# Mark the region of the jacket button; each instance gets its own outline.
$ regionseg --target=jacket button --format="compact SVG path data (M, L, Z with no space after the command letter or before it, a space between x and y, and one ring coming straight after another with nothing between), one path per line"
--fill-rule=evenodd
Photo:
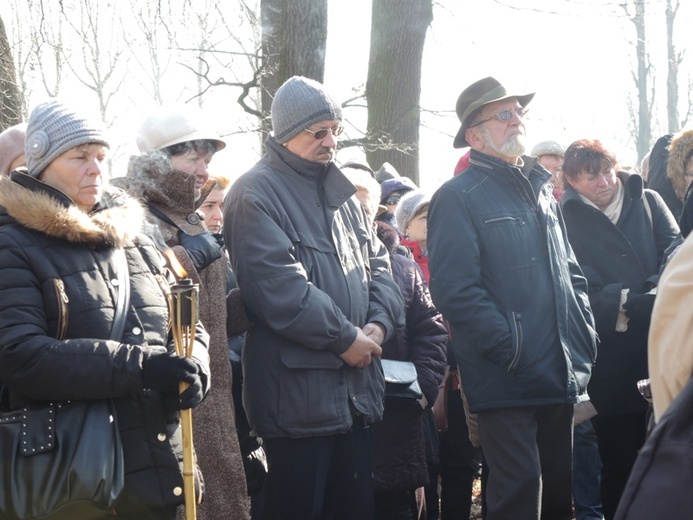
M132 333L135 335L140 335L142 332L141 328L137 327L135 327L132 329Z
M112 279L111 282L110 282L113 287L117 287L119 284L119 280L117 279Z
M181 496L183 492L182 488L178 486L176 486L173 490L173 494L176 496Z
M196 213L192 213L187 216L187 221L192 225L198 225L200 222L200 218Z
M162 442L166 440L167 437L166 434L162 433L160 433L157 435L157 439Z

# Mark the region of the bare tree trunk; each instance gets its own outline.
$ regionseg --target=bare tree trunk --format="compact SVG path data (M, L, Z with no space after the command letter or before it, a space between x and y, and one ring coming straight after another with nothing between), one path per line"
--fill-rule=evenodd
M648 80L650 69L646 46L645 7L645 3L637 0L635 4L636 13L632 20L636 28L637 40L636 50L638 63L636 83L638 94L638 127L636 130L636 147L639 162L647 154L650 149L651 143L651 125L650 118L651 114L648 96Z
M680 4L679 0L676 0L672 7L672 0L667 0L666 4L667 52L667 62L668 66L667 83L667 105L668 133L676 133L680 128L679 114L678 109L679 102L678 81L678 69L682 59L681 54L676 51L673 42L674 22Z
M286 80L295 75L299 75L311 78L320 82L324 82L325 57L327 34L327 0L261 0L263 73L260 81L263 118L263 141L272 124L269 118L271 103L276 91Z
M368 141L374 146L367 146L366 153L368 162L375 170L387 161L394 166L400 174L409 177L418 185L419 181L419 137L422 58L426 32L432 20L432 0L373 0L372 9L371 44L366 92L368 104Z
M0 131L21 122L21 116L22 98L17 84L15 67L9 43L2 18L0 16Z

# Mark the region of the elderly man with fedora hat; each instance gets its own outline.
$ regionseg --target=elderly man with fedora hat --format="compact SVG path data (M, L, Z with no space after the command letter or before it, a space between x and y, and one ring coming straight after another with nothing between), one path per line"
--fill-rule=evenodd
M471 412L477 414L481 447L490 470L487 488L488 519L571 519L571 475L573 403L587 399L586 389L596 354L596 333L587 295L587 284L566 237L564 222L551 191L548 172L532 158L524 155L524 115L534 94L513 94L495 79L489 76L465 88L456 104L461 126L454 140L454 147L470 146L470 164L466 171L443 184L432 197L428 217L428 238L431 291L436 306L450 323L452 347Z
M278 88L271 107L273 133L266 139L266 153L257 164L235 182L225 200L224 233L239 288L254 323L248 333L243 354L244 385L243 392L244 406L253 430L263 438L269 469L264 488L263 519L304 519L333 518L360 520L374 518L371 424L383 417L384 378L380 364L381 344L403 323L403 299L390 273L387 250L379 240L355 196L356 188L333 162L337 136L342 132L342 108L319 82L295 75Z

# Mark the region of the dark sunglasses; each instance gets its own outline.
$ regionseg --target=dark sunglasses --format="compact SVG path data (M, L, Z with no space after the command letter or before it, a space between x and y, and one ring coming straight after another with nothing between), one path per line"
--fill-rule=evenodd
M470 126L469 129L480 125L493 119L497 119L503 122L506 122L511 120L513 116L513 113L517 114L519 118L523 118L529 110L523 107L519 107L514 109L509 109L503 110L488 118L478 122Z
M334 137L339 136L343 132L344 128L341 124L337 126L329 129L322 129L314 131L306 128L305 131L313 135L316 140L321 140L325 138L330 131Z

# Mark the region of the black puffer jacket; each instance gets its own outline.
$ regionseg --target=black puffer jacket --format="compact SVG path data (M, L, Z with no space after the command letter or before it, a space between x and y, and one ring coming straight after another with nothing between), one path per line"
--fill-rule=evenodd
M433 405L446 365L446 348L448 335L441 316L433 304L421 270L413 260L392 252L396 248L397 242L388 242L381 231L386 226L395 234L390 236L397 239L397 232L385 222L378 222L378 235L391 252L391 261L393 277L400 289L404 302L406 325L397 329L392 337L382 345L384 359L412 361L416 367L418 380L429 407ZM416 404L405 407L391 407L386 399L383 421L374 424L374 488L378 492L408 489L412 490L428 482L422 408Z
M181 442L177 412L165 412L160 392L143 389L143 363L156 350L173 349L168 333L168 312L165 294L169 284L162 257L151 242L139 233L142 209L118 189L108 193L89 214L82 212L62 193L25 174L15 172L11 178L0 179L0 256L3 274L0 278L0 382L9 390L13 407L29 400L53 400L114 398L125 457L125 495L117 507L119 512L136 511L143 506L158 507L182 503ZM109 340L116 299L113 249L122 246L126 254L131 284L131 300L122 342ZM209 382L207 334L199 328L192 355Z

